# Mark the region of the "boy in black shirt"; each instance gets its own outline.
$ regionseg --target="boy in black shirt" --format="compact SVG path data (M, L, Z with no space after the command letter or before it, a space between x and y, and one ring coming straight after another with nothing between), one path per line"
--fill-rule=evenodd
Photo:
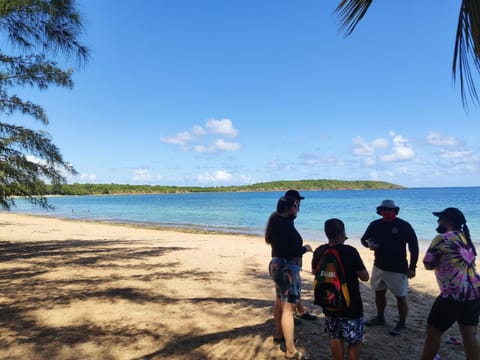
M338 252L342 261L346 277L346 281L350 297L350 306L344 311L333 311L323 308L325 315L325 330L330 337L330 344L333 360L344 360L344 341L348 343L348 360L354 360L359 359L364 329L363 310L363 306L359 288L359 279L363 281L368 281L369 275L358 252L353 246L343 244L346 239L344 223L341 220L333 218L326 221L324 227L326 235L328 239L328 244L322 245L315 250L312 261L312 271L315 275L323 254L327 248L335 248Z

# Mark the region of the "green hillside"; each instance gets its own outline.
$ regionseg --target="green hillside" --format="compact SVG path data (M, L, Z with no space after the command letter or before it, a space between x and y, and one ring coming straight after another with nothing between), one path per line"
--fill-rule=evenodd
M151 185L108 184L78 184L80 183L57 185L47 185L45 190L47 195L91 195L114 194L144 194L167 193L217 192L263 191L284 191L289 189L306 190L355 190L378 189L402 189L402 186L390 183L378 181L368 181L364 180L350 181L318 179L319 180L307 180L289 181L285 180L259 183L249 185L237 186L205 187L187 187L173 186Z

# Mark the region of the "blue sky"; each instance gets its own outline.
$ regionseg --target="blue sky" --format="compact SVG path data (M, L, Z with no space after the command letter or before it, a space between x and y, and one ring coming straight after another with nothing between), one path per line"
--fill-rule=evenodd
M351 37L344 37L333 12L338 1L165 0L79 0L78 4L86 22L83 41L91 50L91 60L74 74L74 90L52 88L42 92L27 91L29 98L43 105L51 121L47 128L28 120L28 125L48 131L66 159L74 165L81 175L67 178L69 182L217 186L245 184L285 179L383 180L411 187L448 186L479 186L480 173L480 107L472 105L467 113L462 106L459 88L452 84L451 67L459 0L435 0L377 1Z

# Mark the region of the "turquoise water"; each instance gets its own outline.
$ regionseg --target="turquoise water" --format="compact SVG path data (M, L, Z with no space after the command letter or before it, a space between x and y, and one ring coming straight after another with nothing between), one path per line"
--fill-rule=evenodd
M77 219L89 219L177 227L186 227L224 232L244 233L262 235L269 215L275 208L277 199L284 193L278 192L242 192L238 193L208 193L137 195L82 196L51 197L49 200L56 210L50 211L33 207L23 200L19 200L12 212L29 213ZM436 220L431 211L438 211L450 206L458 207L464 212L474 241L478 243L480 239L480 187L466 187L464 188L417 188L397 190L327 191L301 191L306 198L303 202L295 225L305 239L324 241L323 226L325 220L332 217L338 217L345 222L348 236L354 241L358 241L369 222L377 218L375 208L384 199L393 199L401 209L399 216L412 224L420 240L428 243L435 234Z

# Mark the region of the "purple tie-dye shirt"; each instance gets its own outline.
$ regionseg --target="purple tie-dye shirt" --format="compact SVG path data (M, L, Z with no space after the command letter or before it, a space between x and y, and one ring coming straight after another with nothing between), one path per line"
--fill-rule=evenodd
M480 276L475 269L475 256L472 248L467 242L463 233L454 231L438 235L434 238L427 251L423 260L424 264L427 269L435 269L435 273L438 284L440 288L442 297L461 301L472 300L480 298Z

